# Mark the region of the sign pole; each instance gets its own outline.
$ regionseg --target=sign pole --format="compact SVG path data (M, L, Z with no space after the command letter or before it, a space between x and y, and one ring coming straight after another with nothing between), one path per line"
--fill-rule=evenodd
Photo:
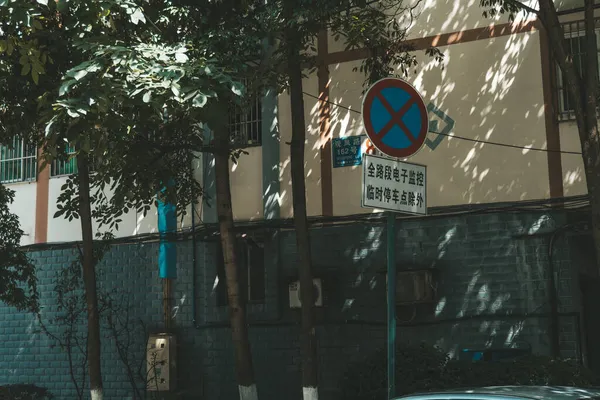
M374 83L363 96L362 114L365 131L372 145L389 158L365 155L363 166L362 197L361 206L376 209L387 210L387 359L388 399L393 399L396 394L395 370L396 364L396 299L395 212L405 212L413 214L426 215L426 166L400 161L417 153L425 142L429 127L428 110L421 96L414 87L407 82L397 78L384 78Z
M388 212L387 215L387 305L387 321L388 333L387 337L388 343L387 349L388 355L388 364L387 368L388 372L388 399L393 399L396 393L395 376L396 336L396 280L395 245L395 223L396 217L394 212Z

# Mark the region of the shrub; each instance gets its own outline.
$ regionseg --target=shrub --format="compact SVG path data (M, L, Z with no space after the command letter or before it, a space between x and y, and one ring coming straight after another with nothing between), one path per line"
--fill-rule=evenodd
M13 384L15 385L0 386L0 399L13 400L50 400L54 398L52 394L46 389L34 385L28 384Z
M549 357L537 356L527 356L496 362L482 361L478 362L451 360L442 351L437 348L423 344L419 345L399 344L396 353L396 385L397 395L438 390L497 385L558 385L588 387L600 385L600 376L570 360L553 360ZM387 397L387 354L385 350L380 350L362 360L350 365L343 376L340 385L340 399L349 400L381 400Z
M444 370L449 361L447 356L437 348L422 344L418 345L402 344L398 343L396 354L396 378L398 393L408 393L429 390L436 387L438 383L442 379ZM341 395L340 399L353 400L385 399L387 395L387 353L385 349L381 349L362 360L350 365L340 383Z

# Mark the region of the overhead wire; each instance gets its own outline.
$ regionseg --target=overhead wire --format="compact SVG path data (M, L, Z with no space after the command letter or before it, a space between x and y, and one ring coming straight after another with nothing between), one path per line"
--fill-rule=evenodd
M472 142L491 145L530 151L537 151L551 153L581 155L581 152L570 151L549 149L539 148L526 146L516 145L505 143L469 138L453 134L449 134L440 132L431 132L433 133L451 138ZM362 112L329 100L325 100L315 95L303 91L304 95L335 106L358 114L362 114Z
M510 212L514 213L535 211L540 212L546 212L560 206L562 210L581 210L589 207L589 195L584 195L558 198L499 203L477 204L468 204L452 206L435 207L429 208L427 216L419 216L399 215L397 219L408 221L413 220L456 217L504 212ZM356 223L383 224L386 220L384 213L378 212L376 213L365 213L340 216L313 216L308 218L310 227L316 228L333 225L340 225ZM264 229L294 229L293 218L281 218L279 219L252 221L237 221L234 229L238 232L245 232ZM188 239L193 235L199 235L201 241L209 241L218 238L218 223L204 223L193 227L196 229L186 228L172 234L173 240L184 241ZM146 233L131 236L115 238L104 242L117 245L130 244L148 244L158 242L160 238L158 233ZM71 247L80 242L52 242L22 246L28 250L49 249Z
M567 197L550 199L530 200L516 202L484 204L469 204L429 208L429 215L423 216L403 216L398 219L413 219L434 218L504 212L547 211L559 205L564 209L570 209L575 210L589 207L589 195ZM361 222L380 223L385 221L384 213L362 213L335 217L321 216L309 217L309 225L313 226L333 224L343 224ZM187 240L190 236L205 232L205 241L209 237L216 237L218 228L216 223L205 223L202 218L202 203L199 212L195 206L192 210L201 222L200 226L182 229L173 234L179 240ZM293 228L293 222L290 218L272 220L237 222L235 228L244 229L280 229ZM468 138L436 132L434 133L466 141L531 151L554 152L569 154L582 154L580 153L520 146ZM159 233L147 233L111 239L106 241L114 244L153 243L159 241ZM53 242L22 246L30 251L40 248L48 248L72 246L79 242ZM361 115L361 111L327 100L323 100L319 97L303 91L305 95Z

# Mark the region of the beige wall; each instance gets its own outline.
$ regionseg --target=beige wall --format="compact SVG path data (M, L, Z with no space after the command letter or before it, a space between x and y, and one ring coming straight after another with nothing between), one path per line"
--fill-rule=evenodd
M244 150L249 154L242 154L237 163L230 162L230 176L233 214L236 220L251 220L262 219L263 215L262 184L262 147L251 147Z
M403 3L403 8L414 7L412 18L409 12L400 12L398 20L401 26L408 28L407 33L407 39L414 39L437 36L443 34L453 33L507 23L509 22L507 15L502 15L492 18L484 18L482 14L484 9L479 6L479 0L409 0ZM344 51L346 45L343 38L336 41L333 35L329 35L328 45L330 52ZM521 22L530 19L522 14L516 16L516 22ZM388 14L393 15L397 10L390 10Z
M305 162L307 209L308 215L322 215L321 191L321 183L320 148L318 104L314 98L304 95L305 119L306 125ZM288 143L291 141L291 119L289 95L285 93L280 95L278 101L280 132L280 192L281 218L287 218L293 216L291 179L290 172L290 147ZM316 73L303 80L303 90L309 94L318 95L318 81Z
M443 68L421 54L417 73L408 78L423 95L426 105L430 101L456 121L453 134L468 138L541 148L546 146L539 40L537 32L533 32L448 46L441 48L445 55ZM433 151L426 147L409 161L428 165L428 206L438 206L545 198L549 196L549 185L546 153L494 146L457 139L446 139ZM344 215L368 211L360 207L361 167L333 168L333 198L335 215ZM351 71L359 62L334 65L330 67L330 100L360 111L363 79L359 73ZM359 114L332 106L333 137L363 134L361 118ZM306 191L312 216L320 214L320 187L313 185ZM285 104L280 103L282 121L290 119Z
M541 74L539 32L531 32L440 47L445 56L442 65L420 53L418 69L408 78L422 94L426 104L431 102L455 120L453 134L472 139L535 147L547 147ZM545 198L549 196L547 153L502 147L446 137L434 151L426 147L410 161L428 165L428 203L429 207L475 203L498 202ZM254 220L263 218L262 183L262 147L253 147L235 164L230 164L234 215L237 220ZM307 137L305 155L306 196L309 215L322 215L321 164L318 105L314 97L304 96ZM280 192L281 218L293 216L290 159L291 122L289 96L283 92L278 99L280 142ZM329 65L330 81L330 101L360 112L364 77L358 72L352 71L361 61ZM335 216L373 211L360 208L361 167L333 168L333 207ZM49 195L48 242L80 239L79 222L53 218L59 193L65 178L51 178ZM585 181L581 156L562 154L565 195L585 194ZM363 134L361 114L331 105L332 137ZM35 214L23 199L35 199L35 184L12 185L20 200L15 206L30 242L34 239ZM124 217L119 236L157 232L157 212L153 208L145 219L133 213ZM561 149L569 151L580 151L574 123L560 123ZM304 92L315 96L319 95L317 75L313 74L303 80ZM182 229L191 225L191 212L179 223ZM202 180L202 169L197 167L198 180ZM432 140L437 136L431 132L428 137ZM200 204L197 211L201 216L203 211Z

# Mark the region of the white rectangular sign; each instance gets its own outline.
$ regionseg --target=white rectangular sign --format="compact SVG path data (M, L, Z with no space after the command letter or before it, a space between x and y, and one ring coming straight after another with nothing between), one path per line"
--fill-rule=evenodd
M374 208L405 213L427 215L426 186L426 166L422 165L393 160L388 158L370 155L365 155L363 161L362 197L361 202L362 207Z

